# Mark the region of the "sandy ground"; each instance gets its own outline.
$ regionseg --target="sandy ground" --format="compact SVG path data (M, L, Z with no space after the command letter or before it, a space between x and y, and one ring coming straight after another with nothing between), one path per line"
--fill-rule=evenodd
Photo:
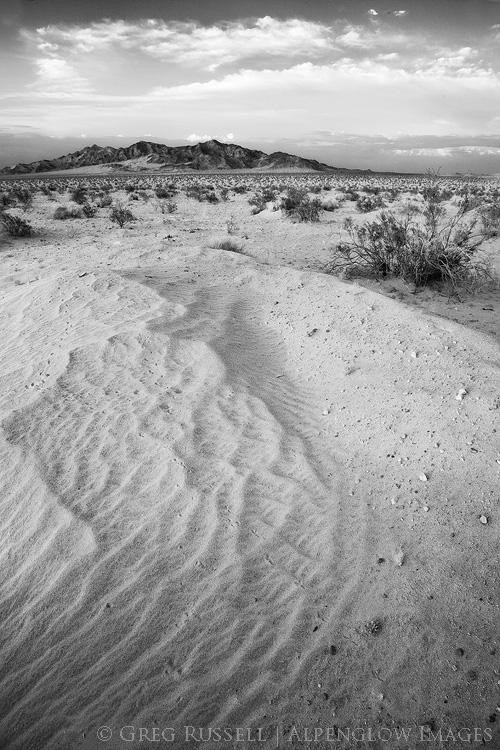
M53 221L45 217L55 206L40 198L29 217L40 232L33 238L4 241L1 252L0 531L1 585L0 747L17 749L164 747L348 748L500 747L499 544L500 401L499 294L491 291L459 301L390 281L347 283L320 272L347 208L324 216L320 225L293 224L271 209L253 217L244 196L213 206L179 198L179 212L164 216L147 204L132 207L140 220L119 230L102 212L93 220ZM209 248L231 216L246 255Z

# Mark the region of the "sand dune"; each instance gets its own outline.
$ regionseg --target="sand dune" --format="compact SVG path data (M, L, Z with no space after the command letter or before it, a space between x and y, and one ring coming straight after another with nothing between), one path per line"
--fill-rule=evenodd
M116 736L119 727L265 727L266 739L259 747L276 747L276 726L285 738L290 726L418 726L438 715L450 725L486 726L497 689L489 655L496 646L498 610L490 592L499 581L493 526L479 523L479 515L495 516L497 506L499 355L496 341L442 318L428 316L368 290L320 274L262 265L242 256L198 247L181 247L161 256L124 239L118 247L88 247L59 270L57 254L41 268L27 259L9 267L2 283L1 496L1 719L2 748L102 748L95 730L105 724L116 732L108 747L126 747ZM476 680L467 679L455 651L460 645ZM454 398L461 386L468 391L462 402ZM490 596L479 597L485 579ZM379 623L371 634L366 623Z

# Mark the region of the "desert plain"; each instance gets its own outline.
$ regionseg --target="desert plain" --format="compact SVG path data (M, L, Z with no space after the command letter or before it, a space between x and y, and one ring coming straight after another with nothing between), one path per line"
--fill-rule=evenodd
M344 222L349 216L356 226L389 210L399 216L409 203L421 204L425 177L273 175L48 175L1 182L1 191L30 190L29 201L4 199L4 210L33 226L30 236L2 236L0 289L1 323L0 747L14 750L141 747L208 748L359 748L407 750L423 747L500 747L500 623L499 552L500 504L500 290L492 283L459 294L436 283L418 287L396 277L331 273L332 248L345 237ZM452 214L465 183L473 185L477 208L499 198L499 180L442 178L445 211ZM288 187L302 187L323 204L318 221L294 221L279 208ZM500 239L492 230L480 248L500 270ZM121 227L110 219L111 206L120 204L134 216ZM376 193L385 205L365 213L355 201ZM265 190L273 192L272 199L248 201ZM79 186L86 195L82 203L71 200Z

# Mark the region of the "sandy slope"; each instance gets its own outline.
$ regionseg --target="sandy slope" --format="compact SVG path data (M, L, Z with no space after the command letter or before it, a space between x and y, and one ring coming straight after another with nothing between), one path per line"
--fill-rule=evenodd
M204 741L203 747L276 747L276 727L282 747L304 747L304 727L409 727L409 742L375 740L369 747L418 747L419 727L487 729L499 742L498 608L499 348L494 338L360 287L316 272L261 264L252 258L184 243L173 245L140 229L105 231L80 239L14 242L4 255L1 283L1 544L1 748L84 748L136 746L119 738L120 726L176 728L177 739L166 747L199 747L193 739L184 743L183 727L264 727L262 743ZM115 731L111 742L98 742L95 731L104 724ZM320 739L309 747L332 747Z

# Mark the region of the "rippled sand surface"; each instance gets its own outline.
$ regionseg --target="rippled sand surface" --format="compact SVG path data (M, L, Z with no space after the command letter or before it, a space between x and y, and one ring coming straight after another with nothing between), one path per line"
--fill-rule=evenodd
M29 284L4 283L4 310L9 316L3 362L1 465L1 747L17 749L130 746L116 741L117 727L151 727L285 727L292 722L330 725L343 722L427 721L443 685L431 675L431 661L442 646L467 637L459 624L465 611L470 632L482 622L481 613L461 596L474 578L462 566L460 555L480 544L474 535L461 550L449 547L464 515L476 518L475 499L489 500L491 484L482 464L464 469L459 463L457 430L491 453L492 405L499 379L496 346L440 321L432 322L374 294L322 276L253 266L248 260L214 251L191 251L177 259L75 277L74 271L51 271ZM478 398L467 405L470 431L454 393L471 375ZM430 603L441 580L448 581L447 601L455 602L455 615ZM453 720L465 711L465 693L449 698ZM104 724L116 732L111 744L98 743L95 730ZM365 623L378 619L383 630L368 636ZM474 479L475 497L462 491L469 476ZM492 644L493 630L481 626L481 639ZM277 746L273 734L259 747ZM431 445L446 445L446 457Z

